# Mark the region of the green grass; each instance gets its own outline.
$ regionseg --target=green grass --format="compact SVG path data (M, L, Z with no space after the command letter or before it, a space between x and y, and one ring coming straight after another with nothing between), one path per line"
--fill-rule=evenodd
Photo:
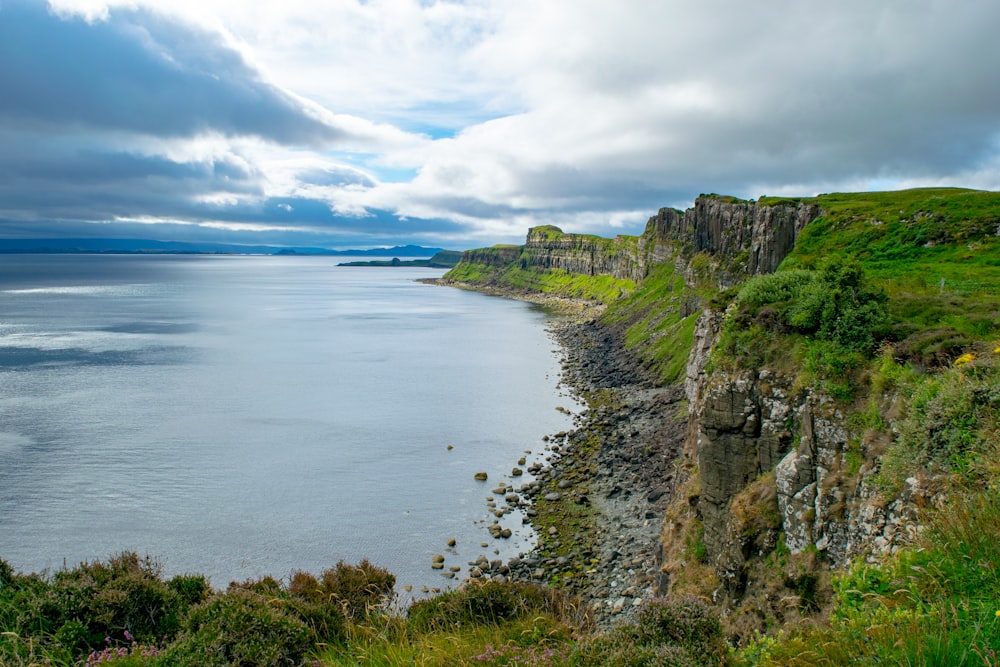
M514 266L502 273L497 280L505 286L517 289L605 303L609 303L630 292L636 287L634 282L603 275L594 276L571 273L561 270L538 271Z
M485 284L493 280L502 272L500 268L484 264L468 262L461 262L443 275L443 279L467 283L476 285L481 284Z
M793 252L783 263L782 268L811 267L832 253L858 259L872 277L908 289L968 295L997 295L1000 284L1000 193L947 188L892 192L821 195L808 201L819 205L825 214L804 229Z
M819 383L830 395L847 401L856 395L875 347L890 344L896 357L925 368L944 368L965 351L989 345L1000 337L1000 193L942 188L888 192L824 195L796 200L819 205L824 214L805 228L776 274L747 280L730 299L741 307L726 323L722 340L713 353L713 367L745 368L788 364L788 357L802 361L799 384ZM810 287L817 273L838 262L856 262L863 270L863 284L870 294L884 293L888 298L883 309L876 301L855 300L855 304L841 313L831 310L828 324L822 324L824 308L835 302L829 291ZM844 319L844 312L854 318L854 324ZM761 203L774 203L773 198L764 198Z
M605 323L624 330L625 347L636 354L661 382L668 383L683 379L687 361L692 347L695 325L701 312L700 308L692 308L692 304L697 302L697 295L684 284L683 276L675 275L673 264L661 264L654 267L650 274L634 292L610 305L601 320Z

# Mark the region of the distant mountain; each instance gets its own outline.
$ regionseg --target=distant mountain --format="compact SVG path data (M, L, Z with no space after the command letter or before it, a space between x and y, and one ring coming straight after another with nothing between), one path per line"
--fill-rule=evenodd
M413 245L397 246L386 248L336 250L312 247L293 247L164 241L137 239L112 239L69 238L65 239L0 239L0 253L75 253L98 254L212 254L326 256L430 257L440 252L442 248L431 248Z

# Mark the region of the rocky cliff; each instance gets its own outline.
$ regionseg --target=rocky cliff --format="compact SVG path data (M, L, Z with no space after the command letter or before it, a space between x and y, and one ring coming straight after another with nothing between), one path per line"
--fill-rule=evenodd
M926 437L942 441L938 454L918 436L893 490L879 476L884 453L898 441L900 419L917 379L901 390L890 381L874 382L880 364L902 370L908 363L948 365L978 340L983 356L1000 355L1000 346L986 339L1000 335L1000 302L985 285L1000 284L994 260L997 195L967 191L937 190L824 196L801 200L746 201L704 194L686 211L665 208L649 219L642 236L610 239L565 233L552 226L532 228L523 247L469 251L462 262L491 268L491 272L466 272L497 284L526 285L525 276L568 275L619 281L599 322L655 381L682 384L687 408L662 412L660 436L643 430L644 449L669 453L672 462L654 495L664 518L655 579L659 593L689 593L715 600L726 609L733 634L746 637L816 611L830 600L829 572L859 559L875 560L912 544L920 530L919 509L941 505L944 497L937 470L946 470L954 447L978 447L963 435L944 441L935 432L970 427L945 424L953 408L936 409ZM790 279L814 280L823 259L836 253L866 256L873 268L912 291L894 296L913 317L882 333L883 362L873 361L874 339L855 347L823 343L814 330L804 333L780 318L779 310L793 298L789 291L738 319L739 287L773 273L786 258L807 270L781 274ZM945 277L926 278L928 260L939 266L949 234L963 241L953 252L959 277L974 267L978 280L949 279L957 286L945 295ZM846 291L812 292L815 303L838 303L858 296L853 286ZM953 313L952 323L968 320L973 324L941 324L943 312ZM731 348L744 358L731 364L724 357ZM995 402L976 415L995 415ZM686 430L672 421L683 411ZM643 497L650 489L636 488L632 494ZM919 466L936 455L936 466ZM607 440L605 449L624 446ZM629 562L643 560L638 549Z
M687 211L665 208L649 219L641 236L618 236L612 239L589 235L566 233L554 226L543 226L530 229L524 246L501 246L465 251L461 263L500 269L513 267L535 271L558 271L587 276L606 276L636 284L646 277L654 266L703 253L712 256L725 267L717 276L723 287L732 284L746 276L774 271L792 247L800 231L821 213L817 205L793 202L762 203L704 194ZM502 282L502 276L492 274L487 282Z

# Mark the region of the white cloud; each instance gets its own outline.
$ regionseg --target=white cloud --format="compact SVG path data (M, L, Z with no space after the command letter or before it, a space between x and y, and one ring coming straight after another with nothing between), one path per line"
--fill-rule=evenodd
M637 229L658 206L688 204L698 193L712 191L748 196L858 189L887 184L956 184L995 188L1000 184L1000 90L993 84L1000 49L993 33L1000 20L1000 4L981 3L957 8L945 0L846 0L835 3L789 0L767 2L652 0L472 0L468 2L413 0L295 0L257 3L228 0L50 0L60 15L80 14L97 23L123 9L149 8L164 16L178 16L239 53L248 70L335 138L324 145L286 129L280 141L219 130L160 138L117 133L123 149L186 164L221 164L242 174L240 189L225 190L223 177L199 195L201 202L251 204L276 197L318 200L336 214L363 215L388 211L411 219L402 229L420 229L420 218L454 221L469 239L512 241L533 224L551 222L573 230L609 233Z

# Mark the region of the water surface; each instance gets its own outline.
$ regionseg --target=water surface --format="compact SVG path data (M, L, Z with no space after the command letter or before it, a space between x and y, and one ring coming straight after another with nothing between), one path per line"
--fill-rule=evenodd
M53 569L131 549L160 558L168 573L202 572L217 586L257 575L287 576L294 568L317 572L340 561L368 559L397 573L400 583L434 587L448 583L429 568L431 554L444 552L447 538L458 539L457 554L448 554L448 564L465 565L479 554L506 557L530 546L530 533L522 531L509 541L493 541L486 530L485 498L526 449L540 456L543 435L569 427L568 418L555 409L571 401L557 392L558 362L544 328L545 314L528 304L414 282L416 278L441 275L440 269L337 267L333 258L169 256L9 255L0 257L0 556L22 571ZM472 480L479 469L491 473L487 484Z

